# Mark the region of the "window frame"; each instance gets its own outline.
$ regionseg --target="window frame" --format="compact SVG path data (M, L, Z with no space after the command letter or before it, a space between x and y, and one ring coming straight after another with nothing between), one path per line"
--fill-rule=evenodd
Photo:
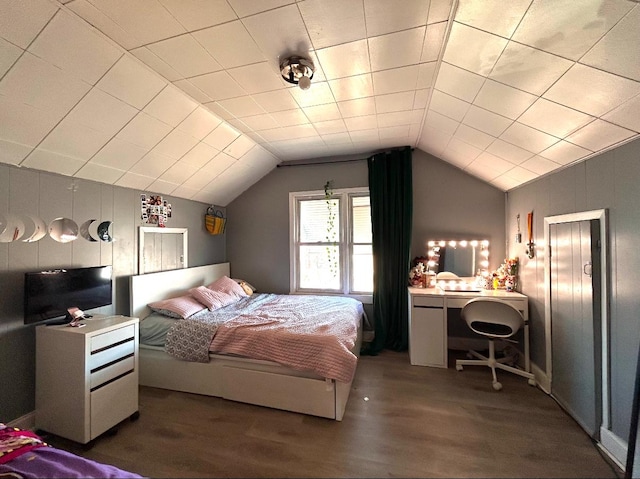
M299 287L299 249L300 244L299 211L299 201L308 200L325 200L325 192L321 190L294 192L289 192L289 212L290 294L314 294L346 296L354 298L366 304L373 304L373 292L351 292L353 281L352 262L353 248L354 244L360 245L369 243L353 243L352 197L370 196L369 187L338 188L332 192L332 198L340 198L340 233L337 244L340 255L341 290L303 289Z

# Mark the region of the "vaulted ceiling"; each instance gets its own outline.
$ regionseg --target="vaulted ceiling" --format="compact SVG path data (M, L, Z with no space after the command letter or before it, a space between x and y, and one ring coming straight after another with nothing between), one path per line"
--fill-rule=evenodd
M632 0L64 0L8 0L0 3L0 162L225 206L282 161L370 154L397 146L410 145L432 154L505 191L635 138L640 134L640 4ZM310 90L304 90L282 80L279 63L291 54L308 57L316 67Z

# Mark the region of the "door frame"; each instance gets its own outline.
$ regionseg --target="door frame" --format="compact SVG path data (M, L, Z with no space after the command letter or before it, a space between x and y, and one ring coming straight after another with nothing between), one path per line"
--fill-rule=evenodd
M608 296L609 287L608 274L608 213L606 209L595 210L545 217L544 222L544 246L545 250L544 259L545 281L545 329L546 351L546 374L550 386L552 382L552 354L551 321L551 271L550 248L550 227L554 224L577 222L587 220L599 220L600 239L601 287L600 297L601 301L601 346L602 356L601 361L602 369L601 373L602 383L602 418L601 429L610 430L611 426L610 412L609 379L609 319Z

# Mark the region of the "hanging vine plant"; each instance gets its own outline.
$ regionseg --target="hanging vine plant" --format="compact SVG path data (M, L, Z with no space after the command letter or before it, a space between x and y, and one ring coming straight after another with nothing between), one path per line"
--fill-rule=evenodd
M324 196L327 207L327 220L326 241L329 243L336 243L337 241L336 222L335 224L336 217L336 213L334 210L334 204L332 200L333 194L333 180L328 180L324 186ZM331 244L326 246L330 274L331 273L335 278L338 272L338 261L337 256Z

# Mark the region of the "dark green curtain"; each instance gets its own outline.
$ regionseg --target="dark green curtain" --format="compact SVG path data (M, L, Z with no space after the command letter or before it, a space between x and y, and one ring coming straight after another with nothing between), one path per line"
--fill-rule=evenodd
M374 340L363 350L364 354L375 355L384 348L404 352L408 347L408 302L407 281L410 263L410 252L412 225L412 151L410 147L405 147L399 150L378 154L368 158L369 183L373 242L374 281L373 304L373 321L375 333Z

